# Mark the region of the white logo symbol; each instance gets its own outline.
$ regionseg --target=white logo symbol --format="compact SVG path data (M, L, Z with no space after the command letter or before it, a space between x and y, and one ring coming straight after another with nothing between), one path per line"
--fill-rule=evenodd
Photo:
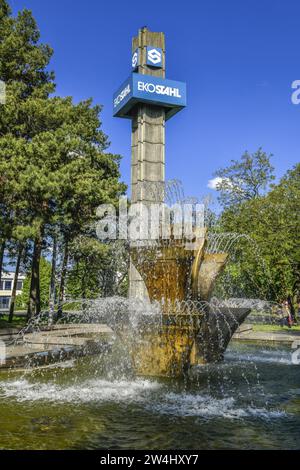
M138 55L137 51L135 52L134 53L132 57L132 66L134 69L137 65L138 61Z
M154 49L149 50L148 53L148 60L154 64L156 65L157 64L161 62L161 54L158 50L153 48Z

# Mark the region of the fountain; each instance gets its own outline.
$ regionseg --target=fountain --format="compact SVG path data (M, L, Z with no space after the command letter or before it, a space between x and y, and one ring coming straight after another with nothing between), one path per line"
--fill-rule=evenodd
M141 316L140 335L133 348L132 358L136 372L142 375L171 376L181 376L193 364L212 362L221 360L230 339L237 328L249 313L248 309L219 309L215 311L209 303L216 278L223 269L228 258L228 252L217 251L218 238L214 239L214 245L209 244L209 236L205 230L195 227L192 241L174 236L176 226L172 225L170 238L161 237L142 246L132 242L130 249L131 260L130 273L130 298L142 298L145 303L160 303L161 319L155 322L153 317L149 328L149 316ZM186 105L186 84L165 79L165 41L163 33L154 33L143 27L132 41L132 74L113 96L114 116L132 119L132 159L131 204L142 204L149 208L154 203L165 203L168 196L186 202L178 184L165 184L165 122ZM186 248L192 242L192 249Z
M13 365L7 360L7 368L0 369L0 396L4 405L0 410L2 429L0 447L4 449L158 449L299 449L299 370L292 361L288 344L253 343L247 340L229 342L234 332L251 310L272 311L274 306L258 299L231 298L224 301L213 297L214 286L241 235L218 233L195 226L192 239L174 236L176 222L172 221L170 237L130 243L130 298L113 296L94 299L64 299L61 318L54 324L49 325L49 311L43 312L7 342L7 354L11 346L13 353ZM174 95L184 96L184 87L164 82L165 51L163 34L150 32L144 27L133 41L133 76L115 96L115 114L132 119L132 203L141 202L149 206L153 203L180 204L196 204L195 199L186 198L179 183L164 181L164 122L185 105L183 100ZM151 86L152 81L173 95L158 96L149 85L139 94L135 94L141 74ZM180 377L188 373L188 380L170 380L165 377ZM123 248L129 246L123 239L118 241Z
M144 207L151 217L151 209L160 206L163 210L158 215L158 231L155 238L130 240L129 302L122 301L120 315L113 322L109 309L103 313L108 304L103 304L100 311L79 327L52 325L43 325L40 332L37 319L38 330L32 322L21 334L23 346L22 357L32 356L40 361L66 357L93 353L108 348L113 330L127 343L134 371L137 375L178 377L187 373L192 365L221 362L231 337L250 311L246 307L231 308L210 302L215 282L227 262L231 247L241 235L212 233L205 229L205 210L197 211L197 199L186 197L181 184L175 180L166 182L164 177L165 171L165 121L186 106L186 88L184 83L165 79L165 50L164 33L152 33L146 28L142 28L133 40L133 51L132 74L114 95L114 115L132 119L132 190L131 207ZM179 221L172 212L175 203L184 217ZM82 304L81 314L84 319L87 315L88 303L86 299ZM188 204L191 209L189 221L185 219L184 209ZM203 224L197 224L199 211L204 217ZM93 326L88 324L98 322L101 316L104 325ZM19 364L19 359L12 355L11 364ZM179 231L187 224L191 230L187 236L186 230ZM134 316L135 324L130 321L130 314ZM112 307L118 311L115 300ZM139 308L134 300L140 300ZM108 332L106 325L113 328Z
M159 303L161 311L161 320L156 328L149 328L146 320L144 332L140 326L141 336L133 351L134 362L137 373L143 375L168 376L179 376L185 373L191 365L202 364L219 361L223 359L224 352L233 334L251 310L247 308L224 308L211 305L209 301L211 296L216 278L222 271L228 258L228 253L211 253L208 248L207 235L205 231L202 237L196 238L195 243L196 248L192 251L186 249L184 239L161 240L155 247L131 247L131 256L133 264L145 283L150 301Z

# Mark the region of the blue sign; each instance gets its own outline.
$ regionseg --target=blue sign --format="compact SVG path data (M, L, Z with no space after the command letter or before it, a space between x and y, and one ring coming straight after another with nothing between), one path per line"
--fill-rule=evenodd
M146 54L146 64L151 66L154 67L161 68L162 66L162 56L163 58L162 50L161 48L152 46L147 46Z
M153 76L133 73L122 85L114 95L113 100L113 115L118 117L131 118L131 110L136 104L142 102L164 107L166 111L166 120L186 106L186 83L175 81Z
M132 69L134 70L138 67L139 63L139 49L137 48L132 55Z
M120 87L114 95L113 98L113 115L115 116L126 117L120 114L122 110L126 109L127 111L129 101L133 98L132 91L132 79L133 73Z

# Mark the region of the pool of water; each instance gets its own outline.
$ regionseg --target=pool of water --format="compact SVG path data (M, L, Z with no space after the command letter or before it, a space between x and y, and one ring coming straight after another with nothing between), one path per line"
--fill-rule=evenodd
M169 380L134 378L126 368L115 368L112 359L95 357L83 359L29 372L1 372L0 377L0 448L7 449L162 449L300 449L300 366L291 363L291 350L282 348L234 342L228 350L223 364L195 368L186 380Z

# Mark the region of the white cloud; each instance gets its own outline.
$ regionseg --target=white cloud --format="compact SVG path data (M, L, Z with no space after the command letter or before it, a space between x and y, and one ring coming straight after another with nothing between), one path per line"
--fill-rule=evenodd
M230 190L232 187L233 189L242 191L242 189L236 184L238 183L235 184L228 178L215 177L215 178L209 180L207 186L209 188L214 190L218 190L218 186L222 183L223 183L223 190Z
M220 177L216 177L214 178L209 180L207 186L208 188L216 190L218 185L222 182L222 178Z

